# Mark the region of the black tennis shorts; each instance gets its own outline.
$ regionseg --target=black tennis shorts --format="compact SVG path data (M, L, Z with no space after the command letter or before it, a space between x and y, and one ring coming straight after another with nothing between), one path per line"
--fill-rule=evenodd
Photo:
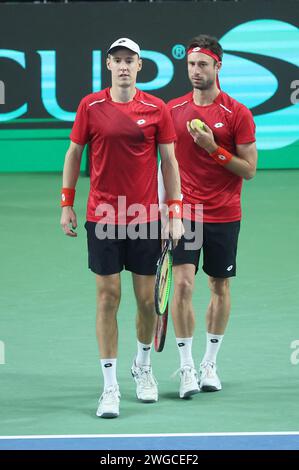
M184 221L185 230L185 234L180 241L173 254L173 265L190 264L194 264L197 272L198 270L201 248L203 252L203 264L202 268L205 273L212 277L221 278L226 278L236 276L236 262L238 238L240 227L240 221L224 223L205 223L201 224L197 222Z
M108 225L88 221L84 224L87 232L88 258L88 267L95 273L101 275L109 275L121 272L124 269L140 275L156 275L157 263L161 252L160 222L151 222L131 227L128 235L128 226ZM99 240L99 234L103 235L106 231L107 237ZM133 232L140 235L135 239L131 239L136 236Z

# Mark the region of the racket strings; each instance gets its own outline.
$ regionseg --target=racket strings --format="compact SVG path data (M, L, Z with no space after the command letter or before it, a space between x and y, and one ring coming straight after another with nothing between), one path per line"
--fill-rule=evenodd
M165 310L165 304L168 299L169 291L170 291L171 277L170 261L168 256L166 256L163 263L161 271L161 274L159 286L159 297L158 295L160 308L161 311Z
M166 261L163 266L163 268L161 274L159 292L159 301L161 301L165 292L166 287L167 289L167 280L169 269L168 265L168 261L166 258Z

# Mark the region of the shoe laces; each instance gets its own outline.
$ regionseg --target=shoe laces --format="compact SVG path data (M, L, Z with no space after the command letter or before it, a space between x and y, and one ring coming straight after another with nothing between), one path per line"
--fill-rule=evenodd
M215 375L216 371L216 365L214 362L210 361L205 361L200 365L201 371L201 373L208 377L212 377Z
M138 380L140 380L140 385L145 388L152 388L152 386L157 384L157 382L152 373L151 366L146 366L140 367L136 366L137 370L136 377L137 375Z
M119 389L118 386L110 386L105 389L104 390L100 400L101 401L105 400L107 402L111 402L115 401L115 398L119 399L120 395Z
M179 373L182 379L183 377L184 382L188 383L188 382L192 381L193 376L196 372L194 368L195 367L188 366L184 366L184 367L177 369L171 376L171 378L175 378Z

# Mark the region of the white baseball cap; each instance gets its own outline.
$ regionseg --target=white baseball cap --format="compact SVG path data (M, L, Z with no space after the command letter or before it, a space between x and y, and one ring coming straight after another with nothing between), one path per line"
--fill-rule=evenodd
M130 39L126 38L121 38L112 43L107 52L108 55L111 51L113 49L117 47L121 47L126 48L137 54L140 58L140 49L139 45Z

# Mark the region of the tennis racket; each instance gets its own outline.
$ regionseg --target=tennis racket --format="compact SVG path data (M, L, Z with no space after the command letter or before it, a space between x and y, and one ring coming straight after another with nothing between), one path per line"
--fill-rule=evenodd
M156 312L158 316L157 321L154 342L155 351L160 352L163 350L167 331L168 313L168 303L170 292L172 277L172 240L166 240L163 250L158 262L157 267L155 286L155 304Z
M165 242L163 250L157 264L157 268L155 284L155 306L156 312L159 316L164 314L167 306L170 293L171 284L172 278L172 240L168 238Z
M167 329L168 315L168 305L167 303L166 309L163 315L161 315L157 316L157 321L154 342L155 351L157 352L161 352L162 351L164 347Z

